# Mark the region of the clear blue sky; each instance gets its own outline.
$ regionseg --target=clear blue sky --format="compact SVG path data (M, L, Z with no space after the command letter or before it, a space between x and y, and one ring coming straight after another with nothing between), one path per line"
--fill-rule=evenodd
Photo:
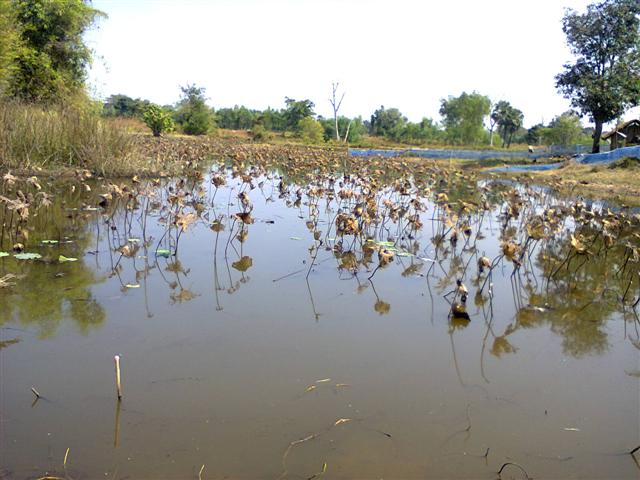
M571 57L560 26L565 7L584 10L589 0L461 0L457 1L393 0L94 0L93 5L109 15L86 38L97 55L90 77L96 97L121 93L163 104L174 103L180 96L179 86L191 83L206 87L210 105L216 108L238 105L254 108L283 107L285 95L297 99L308 98L315 102L317 114L331 116L329 100L332 81L339 81L346 93L341 113L351 116L362 115L366 120L379 105L398 108L413 122L425 116L437 118L441 98L475 90L495 100L506 99L525 113L525 126L548 120L568 109L569 105L554 89L554 76Z

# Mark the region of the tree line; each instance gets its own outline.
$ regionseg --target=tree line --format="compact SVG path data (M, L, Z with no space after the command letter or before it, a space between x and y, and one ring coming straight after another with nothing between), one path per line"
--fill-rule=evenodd
M250 131L257 140L264 140L277 133L289 133L310 143L340 140L358 144L365 136L378 137L397 143L413 145L429 144L474 145L493 145L509 148L512 143L536 145L558 145L565 146L589 142L592 129L583 127L578 115L569 111L556 117L546 125L540 123L528 129L523 128L524 114L505 100L494 103L486 96L474 92L441 100L442 123L426 117L419 122L411 122L396 108L381 107L375 110L368 120L337 115L335 119L315 115L315 103L308 99L298 100L285 97L284 108L251 109L244 106L214 109L207 107L204 88L191 85L182 88L182 98L174 105L155 106L147 100L132 98L122 94L112 95L103 104L103 115L110 117L141 118L158 134L176 129L188 134L205 134L216 128ZM199 115L188 114L198 109Z

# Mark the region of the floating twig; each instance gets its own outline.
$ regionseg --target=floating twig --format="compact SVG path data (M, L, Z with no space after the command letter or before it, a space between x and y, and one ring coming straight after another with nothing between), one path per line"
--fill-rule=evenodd
M501 467L497 473L499 478L501 478L501 474L504 469L509 466L514 466L518 468L525 474L525 478L529 480L531 479L525 469L520 465L514 462L505 462Z

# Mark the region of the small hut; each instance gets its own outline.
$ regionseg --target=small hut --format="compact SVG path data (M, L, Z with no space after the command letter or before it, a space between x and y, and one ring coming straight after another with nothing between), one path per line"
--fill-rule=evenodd
M640 144L640 120L634 119L620 124L613 130L602 135L603 140L609 141L611 150L612 150L622 147Z

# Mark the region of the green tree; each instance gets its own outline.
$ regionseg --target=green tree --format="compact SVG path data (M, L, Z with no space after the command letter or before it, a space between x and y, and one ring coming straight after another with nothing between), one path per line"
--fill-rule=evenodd
M527 130L525 137L525 141L530 145L539 145L543 143L544 136L547 132L547 130L542 123L533 126Z
M284 117L286 129L297 132L300 125L300 121L305 118L313 116L315 104L311 101L307 99L298 101L289 97L285 97L285 101L286 107L284 113Z
M503 100L496 103L491 113L491 121L493 125L497 125L499 134L502 139L502 146L509 148L513 138L513 136L522 126L524 117L522 112L518 109L514 108L509 102Z
M269 107L267 109L257 115L255 122L262 125L265 129L273 131L278 131L280 132L286 130L286 122L285 115L283 110L276 110Z
M17 56L19 45L19 33L16 24L15 12L12 3L4 1L0 1L0 96L3 96L8 85L9 79L15 70L15 57Z
M555 145L568 146L573 145L579 142L582 136L583 128L580 121L580 117L571 112L567 112L554 118L550 124L547 132L548 140Z
M588 115L595 126L592 149L594 153L599 152L603 124L619 117L630 107L637 106L640 100L640 3L636 0L607 0L587 6L587 13L581 14L569 9L563 19L563 29L569 46L576 59L574 63L564 64L564 71L556 76L556 87L582 115Z
M91 63L91 51L83 42L83 34L91 27L98 16L104 16L103 13L91 7L88 2L80 0L11 0L20 36L20 45L16 52L14 68L9 78L8 94L30 102L56 102L74 95L84 92L87 66ZM8 0L2 0L1 4L6 4Z
M448 141L455 144L476 144L481 142L485 138L484 123L484 118L490 114L491 101L488 97L475 92L468 94L464 92L458 97L451 97L441 100L440 114L443 118L443 123Z
M400 141L408 121L397 108L384 109L386 108L382 106L374 112L371 118L369 129L369 134L376 136L381 136L396 141Z
M202 135L207 134L214 124L213 119L213 114L210 108L206 105L205 88L192 85L188 85L184 87L181 87L182 97L176 108L175 117L176 122L181 126L183 132L189 135Z
M116 95L112 95L103 103L103 115L111 117L125 117L129 118L136 117L141 117L150 104L149 100L134 99L126 95L118 94Z
M402 142L413 144L430 143L434 143L442 139L442 131L439 125L430 118L424 118L418 123L408 122L403 131L401 137Z
M243 106L238 107L237 105L232 108L222 108L216 111L216 122L218 127L221 128L239 130L246 130L251 129L256 122L260 113L260 112L254 110L250 110Z
M143 120L150 129L155 137L159 137L163 133L172 131L174 128L174 123L170 112L164 111L160 106L151 104L146 109L143 114Z

